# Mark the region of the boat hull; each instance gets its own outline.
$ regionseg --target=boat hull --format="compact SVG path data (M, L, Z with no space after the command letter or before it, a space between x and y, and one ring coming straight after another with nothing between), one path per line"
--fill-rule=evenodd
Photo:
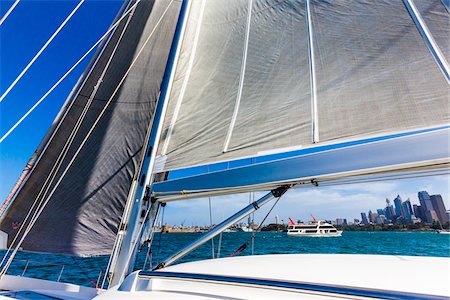
M342 235L342 231L336 231L338 232L330 233L297 233L287 232L287 235L291 237L339 237Z

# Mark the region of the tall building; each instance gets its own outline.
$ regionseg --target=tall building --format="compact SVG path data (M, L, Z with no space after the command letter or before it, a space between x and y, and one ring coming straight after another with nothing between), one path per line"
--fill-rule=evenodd
M433 210L428 210L425 215L427 220L431 220L426 222L431 223L434 221L438 221L439 220L437 215L435 211Z
M443 223L447 222L446 215L446 209L441 195L437 194L438 195L431 195L430 198L432 205L440 222Z
M425 217L424 215L422 206L414 204L413 207L414 215L418 218L423 222L425 221Z
M403 211L402 204L402 200L400 196L401 195L397 195L397 196L394 200L395 207L395 211L397 216L400 217L400 216L405 217L405 215Z
M342 218L337 218L335 222L337 226L347 225L347 220Z
M368 220L366 213L362 212L361 213L361 223L365 225L367 225L369 223Z
M404 213L404 216L407 221L411 222L412 218L413 215L414 217L413 207L412 209L411 203L409 199L404 202L402 204L402 209Z
M396 217L395 211L393 205L390 204L390 203L386 206L385 211L385 215L388 220L395 221Z
M385 210L383 209L377 209L377 214L380 215L385 215Z
M432 223L433 221L432 216L436 215L437 216L435 211L434 210L429 194L425 191L421 191L419 192L418 193L418 197L421 205L425 220L426 223Z
M418 191L418 196L421 206L423 206L424 210L425 211L429 210L433 210L434 209L432 205L430 197L428 193L429 192L423 191L419 192Z

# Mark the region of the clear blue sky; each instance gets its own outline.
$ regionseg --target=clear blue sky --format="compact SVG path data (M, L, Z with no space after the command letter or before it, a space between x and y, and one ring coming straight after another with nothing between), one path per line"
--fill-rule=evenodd
M121 6L123 1L101 0L90 0L85 2L58 36L0 105L0 137L4 134L103 34L108 28ZM392 199L399 193L404 199L410 197L413 203L417 203L417 191L425 189L432 194L441 193L449 209L449 177L438 177L404 181L355 185L351 186L290 191L279 204L272 215L278 214L281 219L287 220L288 215L294 218L307 219L310 213L322 219L332 219L342 217L350 219L359 218L359 212L383 207L385 197ZM61 0L57 1L22 0L5 22L0 28L0 92L1 95L76 5L78 1ZM67 96L88 62L88 57L4 142L0 144L0 204L4 200L20 174L27 161L43 137ZM207 199L168 204L166 218L170 224L209 224ZM240 208L248 202L248 194L213 198L214 222L220 221L223 212L225 216ZM14 1L0 0L0 16L5 13ZM262 219L264 208L260 214Z

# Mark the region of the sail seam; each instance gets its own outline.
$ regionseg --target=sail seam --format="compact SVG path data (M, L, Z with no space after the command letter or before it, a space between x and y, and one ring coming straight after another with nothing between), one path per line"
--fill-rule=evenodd
M189 61L185 77L183 81L182 85L178 99L170 125L168 129L166 140L165 140L161 154L164 155L167 153L168 148L170 139L172 135L174 127L178 117L184 97L192 69L194 61L196 54L199 37L205 9L206 0L202 0L199 19L197 25L193 43Z
M403 0L404 3L410 15L427 46L432 55L443 74L448 84L450 84L450 67L444 56L432 35L428 27L422 17L420 13L412 0Z
M224 145L223 151L224 153L228 151L230 141L237 117L238 112L241 99L245 75L246 66L247 58L248 46L250 31L250 27L252 11L252 6L253 0L249 0L248 5L248 11L246 29L245 42L244 46L243 57L241 67L240 78L238 92L233 113L230 125L228 130L226 139Z
M314 45L312 29L311 9L310 4L310 0L306 0L305 4L306 8L307 29L308 37L309 64L310 66L309 70L310 76L311 101L312 125L312 143L319 143L319 133L318 110L317 102L316 79L315 62L314 49Z

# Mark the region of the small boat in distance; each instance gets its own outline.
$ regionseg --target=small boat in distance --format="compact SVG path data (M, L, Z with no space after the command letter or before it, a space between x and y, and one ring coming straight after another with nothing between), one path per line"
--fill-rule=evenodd
M287 236L309 237L337 237L342 235L342 231L338 231L333 225L328 223L325 221L318 221L313 217L313 221L307 224L303 223L297 224L294 223L290 217L291 224L288 227Z
M440 229L436 230L436 233L441 234L450 234L450 230L448 230L444 229L441 222L439 220L438 222L440 226Z

